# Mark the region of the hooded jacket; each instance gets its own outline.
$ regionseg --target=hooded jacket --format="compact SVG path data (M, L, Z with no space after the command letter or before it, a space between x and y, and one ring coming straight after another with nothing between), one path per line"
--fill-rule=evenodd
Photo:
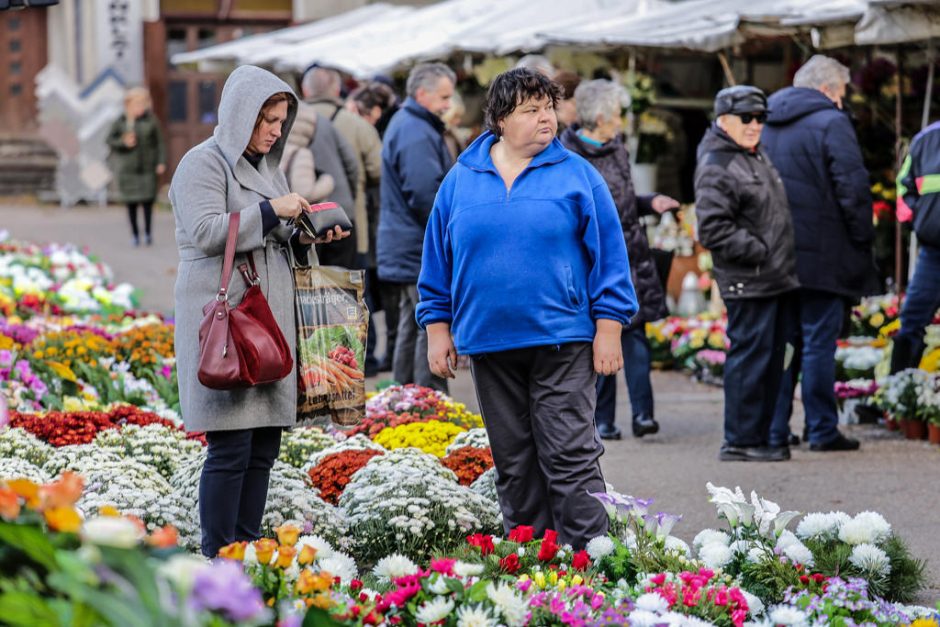
M441 185L429 220L418 287L420 301L415 314L420 327L437 322L449 322L457 351L472 355L528 347L593 341L598 318L612 319L626 325L638 311L616 207L603 178L587 161L565 149L557 139L533 158L508 191L489 154L497 137L486 131L464 151Z
M578 126L572 126L561 133L561 141L567 148L583 157L598 170L608 185L619 213L621 227L626 243L632 279L639 302L639 313L630 324L635 327L646 322L657 320L668 315L662 285L650 249L644 226L639 222L639 216L653 213L651 202L653 195L637 197L632 180L629 155L620 135L601 146L592 145L578 136Z
M768 101L771 111L762 135L762 146L782 178L785 186L794 227L797 271L801 286L851 298L873 293L877 287L872 250L874 235L869 177L853 127L847 115L838 109L828 97L816 89L789 87L774 93Z
M712 254L715 278L723 299L736 299L770 297L798 288L795 260L793 227L782 180L762 149L751 152L739 146L714 123L706 132L698 148L698 161L695 177L695 190L698 239Z
M276 219L274 227L266 228L263 202L289 193L285 177L278 167L297 109L297 100L289 86L271 73L254 66L240 66L228 77L222 92L217 125L211 137L187 152L177 167L170 189L180 261L175 288L175 343L182 418L188 431L209 431L292 426L296 419L296 378L294 372L278 382L240 390L222 391L202 387L197 378L199 351L198 329L203 317L203 307L216 296L219 285L230 214L241 213L234 266L246 262L246 253L251 252L259 275L261 288L294 356L296 335L292 273L284 250L293 231ZM269 97L282 91L288 94L288 111L280 137L255 167L243 156L262 105ZM240 303L247 286L236 271L229 286L229 299L232 304Z
M416 282L421 268L424 234L438 188L454 162L443 140L444 124L441 119L409 97L390 122L383 138L379 225L377 235L377 261L379 278L385 281L412 284Z
M312 203L317 203L325 199L333 192L335 183L331 175L327 174L317 175L316 164L310 145L316 132L317 116L311 109L306 116L304 103L300 103L297 116L287 139L282 159L279 166L286 176L291 191L298 193Z
M940 122L936 122L924 129L914 137L907 156L897 177L898 203L898 214L901 221L913 220L914 229L922 243L940 249Z

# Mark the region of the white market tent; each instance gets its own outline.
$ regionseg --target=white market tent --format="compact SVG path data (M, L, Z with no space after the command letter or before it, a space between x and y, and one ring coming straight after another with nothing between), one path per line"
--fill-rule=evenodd
M571 21L571 0L445 0L422 8L381 4L370 5L335 17L173 56L172 61L176 65L193 64L206 72L248 63L269 67L281 71L302 71L315 63L336 68L360 77L390 71L416 61L444 58L457 51L500 54L541 49L546 43L538 33L558 28ZM578 16L605 21L610 15L626 13L632 16L668 4L662 0L583 0L579 6Z
M716 52L743 43L751 38L794 34L810 31L817 47L884 44L926 40L940 36L940 3L935 0L689 0L660 7L644 15L622 14L602 21L580 20L566 27L540 33L545 42L591 46L621 46L663 48L679 48L703 52Z

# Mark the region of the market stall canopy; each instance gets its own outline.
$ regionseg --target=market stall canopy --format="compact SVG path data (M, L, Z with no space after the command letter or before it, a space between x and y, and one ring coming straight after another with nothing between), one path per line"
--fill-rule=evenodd
M361 77L387 72L417 61L445 58L460 51L498 54L541 49L546 43L537 33L561 27L571 20L571 0L445 0L422 8L381 5L370 5L333 18L206 48L195 52L174 55L171 60L174 64L193 63L204 71L248 63L270 67L276 70L301 72L314 64L333 67ZM578 7L578 16L604 21L612 14L637 14L665 4L664 0L583 0Z

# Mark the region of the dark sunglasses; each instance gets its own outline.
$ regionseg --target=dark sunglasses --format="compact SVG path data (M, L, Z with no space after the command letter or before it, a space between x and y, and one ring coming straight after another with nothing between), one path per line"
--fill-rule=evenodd
M767 115L765 111L760 113L740 113L736 114L741 120L743 124L747 125L756 120L760 124L764 124L767 119Z

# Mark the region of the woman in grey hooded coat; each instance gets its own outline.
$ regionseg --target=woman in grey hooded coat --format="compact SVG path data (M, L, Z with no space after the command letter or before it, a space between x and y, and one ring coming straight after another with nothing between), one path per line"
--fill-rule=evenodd
M223 89L214 135L189 151L179 164L170 187L180 261L175 289L176 315L175 343L182 417L187 431L205 431L209 450L200 481L199 502L203 553L213 558L229 542L258 539L267 494L269 474L279 450L282 429L295 424L297 384L295 372L275 383L236 390L213 390L200 384L197 377L199 350L198 331L204 307L218 292L230 213L241 213L235 260L236 268L251 251L265 296L294 356L296 339L292 274L285 248L292 245L296 253L306 256L313 241L282 223L310 207L303 197L289 192L287 181L278 166L297 108L297 99L288 85L269 72L253 66L241 66L229 76ZM240 303L246 287L236 275L228 288L231 303ZM323 241L333 240L333 232Z

